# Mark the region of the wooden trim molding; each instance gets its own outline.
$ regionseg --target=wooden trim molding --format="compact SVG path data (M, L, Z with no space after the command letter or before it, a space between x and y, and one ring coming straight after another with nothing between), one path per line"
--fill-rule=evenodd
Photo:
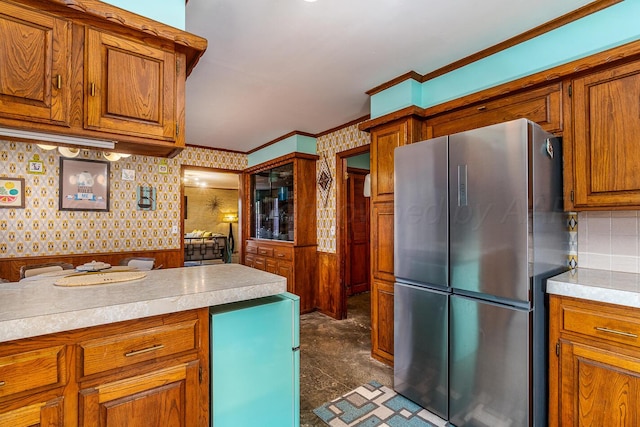
M410 71L389 81L367 91L366 94L371 96L398 84L405 80L412 79L422 83L445 74L502 51L536 37L611 6L621 2L623 0L597 0L589 4L530 30L520 34L505 41L473 54L426 74L422 75L414 71Z
M321 137L338 131L345 128L349 127L353 125L358 124L364 121L369 120L370 116L369 114L368 114L364 116L346 123L328 130L322 132L315 135L316 139Z
M246 169L242 172L246 174L261 170L263 169L270 168L293 161L294 158L304 159L315 160L317 161L320 157L318 155L298 152L293 152L268 161L251 167Z
M299 131L292 131L273 140L266 143L247 152L246 154L250 154L260 150L276 143L293 136L298 135L312 137L312 138L316 137L315 135L310 133Z
M415 106L410 106L360 124L359 129L363 131L367 131L378 126L400 119L411 116L426 118L479 103L489 101L504 96L514 94L553 82L568 78L574 78L580 75L610 64L616 62L622 63L640 57L640 40L638 40L549 69L481 91L440 104L431 107L423 108Z

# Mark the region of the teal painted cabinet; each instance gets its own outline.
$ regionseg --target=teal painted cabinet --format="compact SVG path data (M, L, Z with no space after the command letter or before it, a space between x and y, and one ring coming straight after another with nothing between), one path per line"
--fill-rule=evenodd
M211 330L211 410L212 427L299 427L299 297L289 293L210 308Z

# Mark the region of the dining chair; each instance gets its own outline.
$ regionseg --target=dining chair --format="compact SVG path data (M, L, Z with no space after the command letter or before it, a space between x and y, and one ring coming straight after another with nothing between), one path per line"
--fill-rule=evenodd
M128 257L120 260L119 265L122 266L127 266L134 267L138 270L142 271L146 271L161 268L161 266L155 267L155 258L151 257Z
M74 269L74 266L72 264L64 262L51 262L47 263L26 265L21 266L20 271L20 279L22 279L46 273L57 271L67 270Z

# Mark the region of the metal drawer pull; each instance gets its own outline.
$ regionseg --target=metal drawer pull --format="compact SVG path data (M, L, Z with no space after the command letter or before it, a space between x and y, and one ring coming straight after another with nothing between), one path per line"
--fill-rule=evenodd
M480 111L485 110L486 108L486 106L482 105L484 106L477 107L477 110Z
M139 350L131 351L127 353L124 354L125 357L129 357L154 351L164 348L164 345L160 344L158 345L154 345L154 346Z
M603 332L615 334L633 338L638 338L638 335L632 333L621 331L611 329L603 327L595 327L596 330Z
M61 89L61 76L59 73L56 77L56 87L57 89Z
M4 386L6 383L4 381L0 381L0 387Z
M284 257L284 254L280 253L278 253L277 256L280 257Z
M92 97L95 96L96 90L95 83L91 83L90 86L90 94Z

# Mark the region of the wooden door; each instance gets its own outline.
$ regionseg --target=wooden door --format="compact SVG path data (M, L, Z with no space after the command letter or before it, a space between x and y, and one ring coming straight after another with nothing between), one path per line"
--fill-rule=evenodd
M86 120L86 128L173 141L177 133L176 106L176 72L177 66L175 53L114 35L89 28L86 34L87 45L85 70L87 90L85 98L87 115Z
M608 426L631 427L640 425L640 362L639 358L626 356L591 346L564 341L561 346L560 361L561 407L560 423L563 427L594 426Z
M640 60L577 79L572 82L573 134L573 150L575 173L574 180L574 207L578 209L582 207L617 207L640 208L640 151L638 147L638 135L640 135Z
M368 171L348 167L347 194L346 254L345 283L348 296L370 290L369 278L370 274L369 233L369 198L364 196L364 180Z
M0 116L14 119L61 124L69 123L70 81L71 23L68 21L9 3L0 2Z
M161 426L166 427L190 427L198 425L199 384L198 377L198 361L192 362L113 382L80 391L79 408L80 417L78 426L87 427L114 427L118 426L135 427Z

